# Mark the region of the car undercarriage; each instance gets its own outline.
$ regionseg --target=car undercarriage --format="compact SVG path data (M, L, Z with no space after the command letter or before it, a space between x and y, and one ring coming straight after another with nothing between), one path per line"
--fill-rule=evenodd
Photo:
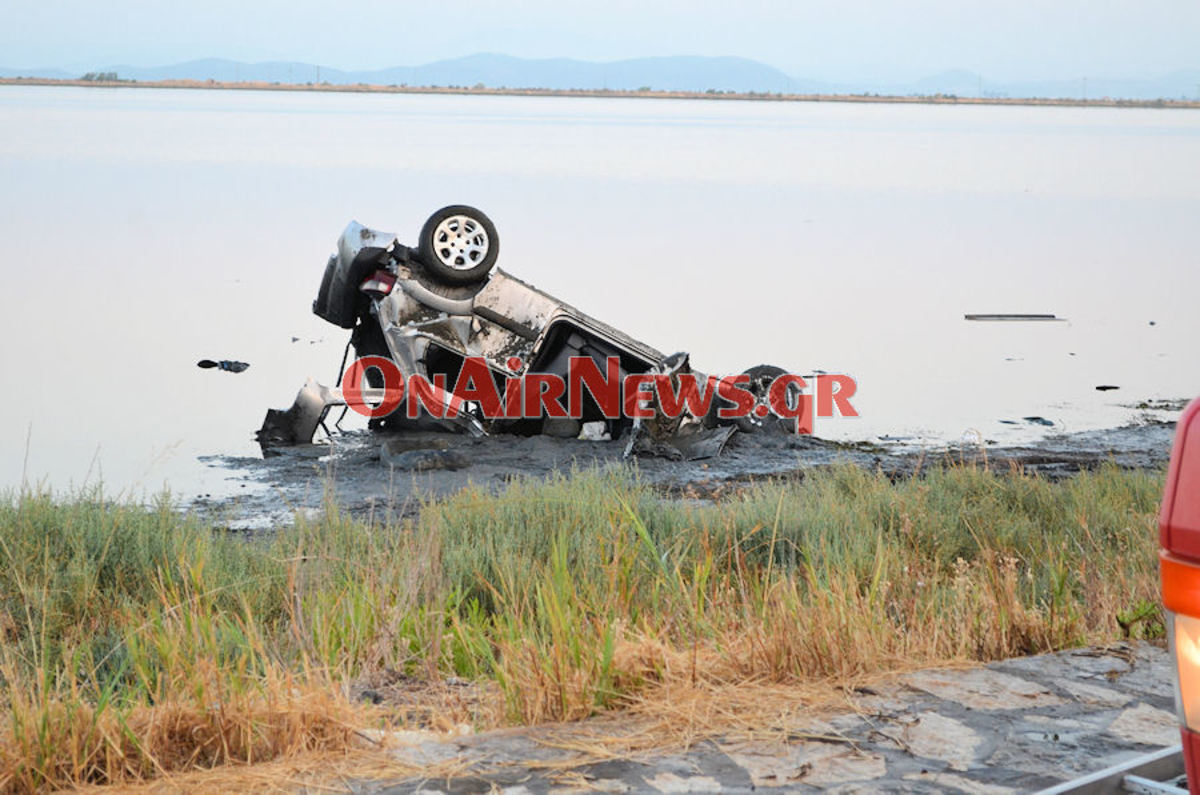
M257 436L265 451L281 445L310 442L331 406L367 407L373 429L436 429L474 434L547 434L624 440L627 455L648 454L679 458L701 458L715 456L735 430L787 432L796 428L795 416L782 416L766 398L771 382L784 370L760 364L741 377L755 401L737 418L726 417L733 405L717 393L717 381L692 370L687 353L665 354L498 268L499 239L492 221L475 208L455 204L435 212L423 226L417 247L402 245L395 235L350 222L327 263L313 311L324 320L350 331L357 362L376 363L351 371L353 382L328 387L309 380L289 410L270 410ZM710 400L668 410L652 390L641 395L640 411L617 412L590 387L571 397L571 411L562 417L543 393L519 402L524 410L496 416L482 399L463 399L462 382L471 385L470 398L493 394L509 399L522 378L542 388L549 382L581 386L578 371L604 374L633 389L656 378L678 390L681 384L704 384ZM385 415L377 410L390 397L384 371L394 369L410 389ZM622 408L638 396L620 395Z

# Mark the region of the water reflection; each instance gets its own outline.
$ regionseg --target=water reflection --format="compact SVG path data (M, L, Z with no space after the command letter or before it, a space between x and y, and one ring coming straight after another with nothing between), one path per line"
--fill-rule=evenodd
M103 478L113 490L154 491L169 483L180 494L237 489L224 472L196 461L201 454L257 455L251 436L268 406L286 406L307 374L333 381L347 335L308 313L326 255L350 218L412 238L430 211L449 202L479 205L496 221L503 243L501 266L663 350L690 350L696 367L736 372L765 361L807 373L817 368L858 377L861 419L824 422L817 433L851 439L886 435L953 440L969 429L999 441L1125 422L1138 412L1121 404L1200 394L1197 356L1195 217L1200 217L1200 112L1168 110L864 105L39 88L6 86L0 93L0 258L5 279L0 326L4 417L0 485L43 480L58 486ZM1064 323L969 323L964 313L1055 313ZM198 369L200 359L248 361L243 373ZM1044 416L1053 429L1020 421Z

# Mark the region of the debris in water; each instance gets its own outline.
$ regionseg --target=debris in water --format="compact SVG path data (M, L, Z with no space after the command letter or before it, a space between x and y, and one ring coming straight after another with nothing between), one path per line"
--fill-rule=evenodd
M203 369L219 369L227 372L240 373L248 369L250 365L244 362L228 360L213 361L213 360L204 359L199 361L197 366Z
M1106 384L1101 384L1103 385L1098 385L1094 388L1098 391L1110 391L1119 389L1119 386Z
M1027 422L1033 424L1045 426L1053 426L1054 422L1043 417L1039 416L1029 416L1022 418Z
M1053 314L964 314L964 319L970 321L1065 321L1065 318L1059 318Z

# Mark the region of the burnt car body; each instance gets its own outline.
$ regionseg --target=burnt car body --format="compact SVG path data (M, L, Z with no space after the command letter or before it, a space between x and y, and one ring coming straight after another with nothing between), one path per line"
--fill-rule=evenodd
M473 207L453 206L438 211L424 225L417 248L402 245L396 236L351 222L340 236L335 253L328 260L313 311L324 320L352 331L351 342L358 357L381 356L393 361L406 379L416 375L454 385L467 357L482 357L501 394L506 380L534 372L566 377L571 357L590 357L602 372L611 356L619 362L621 379L630 374L661 373L673 376L691 370L687 354L667 355L494 266L499 250L499 239L489 219ZM410 416L402 407L372 425L393 429L437 427L480 435L498 433L577 435L585 423L602 423L609 439L626 438L626 452L649 452L696 459L717 454L736 426L711 416L664 417L662 422L606 416L591 394L583 393L580 414L567 420L535 417L488 419L469 406L452 417ZM265 446L310 441L330 406L346 403L339 387L324 387L310 380L289 411L270 410L258 437ZM362 397L368 401L382 397L380 373L372 370Z

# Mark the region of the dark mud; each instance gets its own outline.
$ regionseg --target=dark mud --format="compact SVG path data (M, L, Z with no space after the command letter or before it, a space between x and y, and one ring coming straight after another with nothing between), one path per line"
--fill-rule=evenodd
M410 433L392 436L364 431L337 434L329 443L282 448L266 459L214 457L205 460L212 466L228 468L231 476L248 486L238 497L218 500L196 498L189 507L215 522L232 529L266 529L291 522L296 513L314 513L329 493L343 509L355 514L380 519L414 514L423 499L439 499L472 485L497 490L516 477L539 478L594 467L634 467L643 480L661 489L665 497L680 499L719 499L753 482L768 478L802 478L806 470L846 462L899 477L917 473L928 466L949 463L984 463L998 469L1020 468L1056 479L1112 461L1124 468L1153 468L1166 466L1173 437L1174 422L1149 422L1126 427L1053 436L1029 445L1006 447L975 443L929 448L867 442L845 443L807 437L735 434L720 457L701 461L674 461L652 458L622 460L623 442L535 437L498 436L478 439L439 433Z

